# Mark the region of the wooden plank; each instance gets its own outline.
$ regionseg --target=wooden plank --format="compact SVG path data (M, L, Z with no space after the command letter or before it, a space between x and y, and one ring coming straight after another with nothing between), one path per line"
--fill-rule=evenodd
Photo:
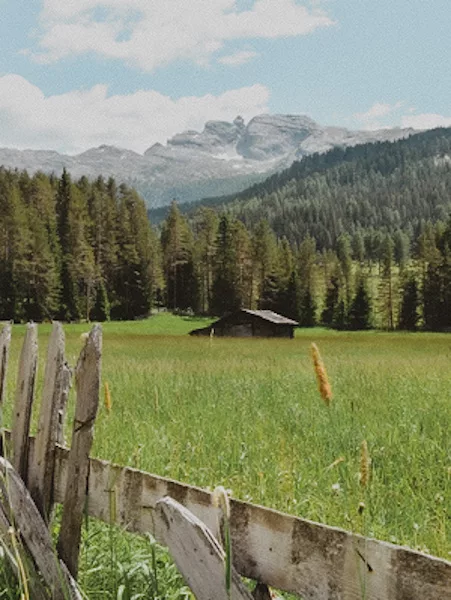
M5 458L0 458L0 495L2 506L2 512L19 533L36 566L50 590L51 596L54 600L82 600L82 596L64 564L59 560L55 552L50 534L39 512L22 480L9 462Z
M438 600L451 598L451 562L385 542L365 538L342 530L295 517L266 508L230 499L232 515L231 520L231 534L235 569L241 575L264 583L271 587L301 595L307 600L363 600ZM204 522L212 532L217 532L218 509L212 506L211 494L201 489L130 468L125 468L97 459L90 459L89 478L89 495L86 507L87 514L108 523L112 521L131 532L144 534L151 533L160 541L163 523L156 515L156 503L166 496L174 498ZM68 472L68 448L57 447L55 482L55 502L63 503ZM111 493L116 497L117 510L112 515L110 509Z
M62 387L60 401L60 405L58 411L58 418L57 441L58 445L66 445L65 437L64 433L65 421L69 393L71 386L72 376L72 372L67 362L64 362L63 371Z
M272 587L300 595L306 600L361 600L364 591L366 600L432 600L451 598L451 563L446 561L391 544L374 540L262 507L231 499L231 531L234 565L238 573L266 584ZM211 494L201 489L129 468L123 468L101 460L91 459L87 513L108 523L111 519L110 508L111 493L115 493L117 510L113 516L118 525L136 533L153 533L158 540L162 538L161 528L165 526L155 511L156 503L165 496L170 496L186 507L202 521L213 533L217 532L218 509L212 506ZM58 448L55 501L62 502L68 474L68 450Z
M69 452L68 465L68 475L65 488L61 526L57 547L60 556L66 564L71 574L76 578L78 569L78 560L82 522L85 505L88 484L89 464L89 456L93 439L93 430L98 408L100 384L102 333L100 325L95 325L92 330L80 355L76 368L76 387L77 397L71 448Z
M38 348L37 337L37 325L32 323L27 325L26 332L21 352L17 380L13 418L12 431L12 464L26 484L27 481L28 463L28 446L29 432L37 369Z
M48 600L49 596L47 591L44 587L42 580L36 569L34 562L19 542L20 548L15 547L13 541L13 537L20 540L20 534L14 528L14 524L10 522L8 516L10 513L10 507L4 507L2 503L2 498L0 498L0 544L4 551L7 560L17 580L26 579L30 594L30 598L34 600ZM16 556L19 552L19 557ZM21 565L19 563L20 559Z
M225 579L225 554L217 540L208 528L188 510L172 498L165 497L156 504L156 516L162 523L160 541L169 548L170 553L186 582L198 600L252 600L252 596L244 586L235 570L232 569L230 596L226 590Z
M4 426L3 421L3 412L6 393L6 378L9 355L9 350L11 338L11 324L4 325L0 334L0 456L4 454L3 449L4 440L3 439L3 430Z
M6 389L6 377L9 354L9 350L11 338L11 324L7 323L9 324L4 325L0 334L0 427L2 427L2 410L5 399Z
M45 521L49 522L53 501L52 497L55 453L59 430L59 412L66 382L65 369L65 337L61 323L54 322L49 340L45 370L44 383L38 428L35 444L33 461L28 474L28 488L35 503Z

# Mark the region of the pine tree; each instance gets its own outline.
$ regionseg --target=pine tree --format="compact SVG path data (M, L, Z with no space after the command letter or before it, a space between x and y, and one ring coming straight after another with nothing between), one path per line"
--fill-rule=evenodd
M327 327L331 327L334 323L334 318L336 314L340 297L340 284L339 279L337 275L332 275L329 282L326 293L325 304L324 308L321 314L321 323Z
M394 246L391 236L386 235L382 248L380 261L381 263L381 273L379 287L379 306L383 327L393 331L394 327L394 321L395 285L393 276Z
M399 319L399 329L415 331L417 328L419 320L419 294L417 282L415 276L411 275L405 282L402 297Z
M352 267L351 246L349 236L343 233L339 238L337 244L337 254L342 273L343 275L345 291L346 306L349 306L351 297L352 287L351 276L352 278Z
M427 267L426 273L424 277L423 290L423 315L425 328L431 330L440 330L443 322L443 309L442 286L442 279L439 264L431 262Z
M371 301L367 289L366 282L361 274L357 287L355 296L351 303L348 316L348 325L351 330L366 330L371 328Z
M121 185L119 189L118 224L117 234L118 248L117 269L115 291L115 301L111 308L111 314L112 318L131 319L148 315L150 311L159 276L159 254L155 235L148 221L144 203L134 190L130 190L127 186Z
M194 249L194 253L199 285L199 297L200 309L203 314L209 314L211 303L214 265L214 261L219 220L216 212L211 209L205 208L201 208L195 216L194 223L194 227L196 234L196 241Z
M308 287L301 298L300 307L300 312L299 325L302 327L313 327L317 324L316 315L316 305L314 297L310 289Z
M298 322L300 321L300 284L297 272L293 270L288 281L285 292L283 296L283 304L280 312L283 315Z
M167 293L167 304L173 309L195 308L197 304L197 285L193 254L193 236L185 217L182 216L175 202L173 202L167 218L162 227L161 241L163 256L163 262Z
M211 310L213 314L221 316L226 313L236 310L241 307L241 300L237 287L239 266L237 262L235 242L233 232L233 225L227 216L223 215L220 219L217 238L214 276L212 290L212 295Z
M265 278L273 271L277 256L277 245L274 233L270 228L266 219L261 219L253 231L252 239L253 257L253 264L254 276L253 283L257 291L257 305L262 293Z

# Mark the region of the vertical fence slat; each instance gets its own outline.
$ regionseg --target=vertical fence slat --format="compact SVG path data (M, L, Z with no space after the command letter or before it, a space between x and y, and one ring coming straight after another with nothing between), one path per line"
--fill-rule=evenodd
M60 398L60 404L58 410L58 417L57 438L56 440L58 444L63 446L66 444L65 439L64 430L66 413L69 393L71 386L72 372L67 362L64 362L62 373L62 386Z
M2 410L5 398L6 388L6 377L9 354L9 350L11 338L11 324L6 324L3 328L0 334L0 428L2 425L1 419L2 417Z
M61 323L54 322L49 342L45 370L43 394L40 411L39 422L34 449L33 463L30 467L28 475L28 487L32 497L44 520L48 522L52 507L53 499L52 498L55 456L59 425L59 411L65 383L65 337Z
M67 566L71 574L76 578L78 569L78 560L83 514L87 491L89 471L89 453L92 445L94 424L98 408L100 384L102 336L101 327L97 324L92 330L79 358L76 368L75 376L77 397L71 448L69 452L68 465L68 475L63 506L63 511L60 531L57 548L60 556Z
M38 347L37 336L37 328L36 324L28 324L21 352L18 372L12 428L12 464L26 484L28 467L29 431L37 368Z
M0 456L3 455L3 429L4 425L3 420L3 414L6 391L6 377L9 355L9 350L11 338L11 324L6 324L3 328L0 334Z

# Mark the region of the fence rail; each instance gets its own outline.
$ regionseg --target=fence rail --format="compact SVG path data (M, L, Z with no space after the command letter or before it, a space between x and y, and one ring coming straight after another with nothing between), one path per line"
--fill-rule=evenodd
M263 507L232 499L230 521L234 568L239 574L276 588L301 595L305 600L426 600L451 599L451 563L410 549L367 538L336 528L323 525ZM174 499L198 519L219 539L219 509L213 506L211 494L205 490L127 467L123 467L90 457L85 467L88 474L87 486L83 489L84 506L88 514L107 523L113 522L131 532L143 534L150 532L163 544L167 538L167 506L163 511L161 503L167 497ZM68 491L74 484L71 450L56 444L54 448L54 473L51 497L54 501L66 505ZM27 461L30 470L36 461L37 440L29 436ZM86 386L85 397L98 400L98 380L94 376ZM94 407L91 411L88 410L76 418L80 426L96 417ZM4 353L0 346L0 357Z

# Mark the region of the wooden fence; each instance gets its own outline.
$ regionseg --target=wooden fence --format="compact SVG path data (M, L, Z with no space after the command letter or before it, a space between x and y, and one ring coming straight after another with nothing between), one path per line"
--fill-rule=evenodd
M9 483L0 487L0 531L6 540L12 522L17 526L39 570L58 599L58 585L62 571L73 598L79 598L75 582L77 571L82 517L84 513L108 523L113 521L128 531L143 534L151 532L159 542L168 547L185 579L199 600L225 600L229 598L224 581L224 553L220 544L221 510L213 505L211 494L204 490L137 470L89 457L99 396L102 335L99 325L93 328L78 361L75 371L76 409L70 450L64 447L63 425L70 378L64 355L64 334L60 324L55 323L50 337L37 436L29 437L29 426L36 377L37 333L35 324L27 327L18 372L12 431L5 433L4 455L11 457L11 464L1 458L0 470ZM451 563L410 549L371 539L251 504L231 499L230 522L234 569L230 596L233 600L252 597L240 581L239 575L259 581L253 598L269 598L266 585L297 594L308 600L451 600ZM63 504L61 530L57 546L59 560L59 581L52 565L38 563L35 550L29 549L29 523L40 522L37 526L43 541L40 556L50 542L45 533L54 502ZM7 324L0 335L0 412L5 399L5 383L11 327ZM6 496L14 514L12 519L4 505Z

